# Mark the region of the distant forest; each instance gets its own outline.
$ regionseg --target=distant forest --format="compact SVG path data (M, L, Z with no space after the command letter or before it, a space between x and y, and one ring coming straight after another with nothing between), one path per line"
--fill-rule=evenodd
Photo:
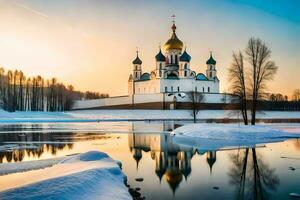
M2 68L0 68L0 108L10 112L19 111L65 111L70 110L75 100L86 99L96 99L108 97L110 95L96 92L86 91L87 92L75 91L73 85L65 85L54 78L47 80L40 76L30 77L26 77L22 71L15 70L15 71L8 70L7 72Z

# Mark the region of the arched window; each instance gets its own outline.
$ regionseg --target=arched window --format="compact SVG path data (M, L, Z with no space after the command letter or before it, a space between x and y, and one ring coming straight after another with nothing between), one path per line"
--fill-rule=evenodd
M187 74L187 71L184 71L184 75L186 78Z
M180 91L179 85L177 88L178 92Z
M165 88L165 92L167 92L167 85Z
M173 92L173 86L171 86L171 92Z
M184 69L188 69L187 63L184 64Z
M162 67L162 63L159 63L159 68L161 71Z
M178 57L179 56L175 55L175 62L173 63L178 64Z
M211 64L210 66L210 70L213 70L213 66Z
M171 53L170 58L170 63L173 64L173 55Z
M212 72L210 72L210 77L212 77Z
M195 92L197 92L197 87L195 87Z
M208 92L210 92L210 87L208 87Z
M203 86L202 90L203 88L203 92L205 92L205 88Z
M138 75L137 71L136 73L135 71L135 77L139 76Z

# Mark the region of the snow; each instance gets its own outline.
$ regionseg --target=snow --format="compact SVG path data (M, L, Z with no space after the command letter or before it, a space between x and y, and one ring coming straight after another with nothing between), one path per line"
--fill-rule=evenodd
M59 163L51 167L44 169L40 173L38 169L36 174L30 176L33 178L39 175L39 173L48 175L45 179L41 178L34 182L7 190L1 192L0 195L1 199L15 199L13 200L24 199L36 200L43 199L112 199L132 199L124 183L125 177L116 161L112 160L107 154L95 151L91 151L83 154L80 154L67 157L59 161ZM32 166L32 170L36 169L36 166L41 166L41 164L36 161L29 163L25 163L24 165ZM45 161L44 166L47 166L46 162L49 164L54 161L51 159Z
M16 163L8 163L0 164L0 176L3 175L12 174L10 173L24 172L34 170L41 169L53 166L53 165L57 164L67 158L63 157L58 157L60 158L45 159L43 160L31 161Z
M64 112L23 112L19 111L11 113L1 110L0 111L0 123L11 123L34 122L87 122L110 121L118 121L151 120L191 120L192 118L189 110L84 110ZM241 116L235 115L236 111L226 110L200 110L200 111L197 117L199 119L234 119L241 118ZM257 114L257 119L300 119L300 112L282 111L265 111Z
M205 151L210 150L210 151L215 150L236 148L255 147L256 145L276 142L280 142L290 138L300 138L300 132L288 132L282 129L277 129L273 127L261 125L257 125L253 126L249 125L229 124L206 124L189 124L178 128L173 131L170 135L174 135L174 140L176 143L197 148L199 150Z

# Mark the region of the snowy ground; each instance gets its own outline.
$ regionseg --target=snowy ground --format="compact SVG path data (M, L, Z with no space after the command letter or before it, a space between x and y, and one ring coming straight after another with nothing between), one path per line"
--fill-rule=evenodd
M0 164L0 170L6 170L7 174L11 172L8 168L12 165L16 168L13 172L29 170L31 167L30 176L29 183L22 185L16 185L11 189L0 188L0 198L5 200L8 199L15 199L13 200L24 199L36 200L43 199L106 199L132 199L124 182L124 176L117 162L113 160L104 153L94 151L81 154L62 158L55 160L51 159L43 161L24 162L21 164ZM13 184L21 182L15 178ZM35 170L43 167L49 167L41 170ZM4 181L5 176L2 180Z
M288 132L284 130L277 129L273 127L261 125L252 126L248 126L235 124L205 124L189 124L178 128L174 130L171 134L175 136L174 140L176 143L197 148L198 150L205 151L210 150L210 151L224 149L226 149L252 147L259 145L268 143L279 142L292 138L300 138L300 130L296 129Z
M86 122L109 121L124 121L128 120L132 121L137 120L191 120L192 118L189 110L184 110L84 110L80 111L60 112L18 112L10 113L0 110L0 123L11 123L34 122ZM235 111L225 110L201 110L198 115L197 119L241 119L241 116L237 115ZM300 112L267 111L258 113L257 119L300 119Z

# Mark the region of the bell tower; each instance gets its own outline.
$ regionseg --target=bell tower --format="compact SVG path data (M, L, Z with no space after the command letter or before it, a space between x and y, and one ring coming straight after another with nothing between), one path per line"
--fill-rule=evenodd
M212 55L212 52L210 52L210 57L207 61L206 63L207 65L206 75L208 79L212 80L213 79L216 77L217 77L216 65L216 61L214 59Z
M139 57L139 52L138 50L136 51L137 55L135 59L135 61L134 59L132 63L133 65L133 80L139 80L142 74L142 62L140 58Z

